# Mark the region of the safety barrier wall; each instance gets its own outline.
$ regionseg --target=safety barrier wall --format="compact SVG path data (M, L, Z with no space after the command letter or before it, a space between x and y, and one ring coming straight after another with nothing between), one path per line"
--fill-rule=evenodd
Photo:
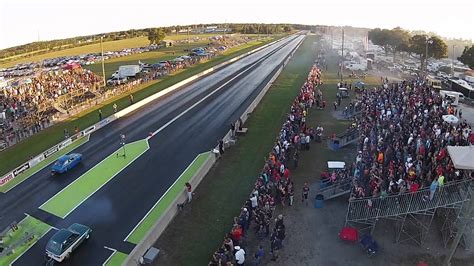
M135 247L122 265L140 265L139 260L146 252L156 241L166 228L171 222L178 212L178 204L185 202L188 199L183 187L183 193L180 193L167 208L162 215L153 226L152 228L145 236ZM215 163L216 158L213 154L209 154L208 158L206 160L189 182L193 188L197 187L201 181Z
M220 69L229 64L258 51L262 49L279 41L275 41L257 48L238 56L224 62L208 69L200 73L190 77L177 83L146 98L120 111L113 115L115 118L119 118L155 100L176 90L181 87L190 83L208 74Z
M75 141L82 137L90 134L110 123L116 119L120 118L161 97L176 90L177 89L193 81L219 69L242 58L274 44L282 40L280 39L264 45L243 54L230 59L195 75L183 80L132 105L110 116L61 142L36 156L32 159L22 164L10 172L0 177L0 187L4 185L28 169L34 166L48 157L71 144Z
M135 247L122 265L140 265L139 260L146 252L157 240L178 212L177 204L186 201L187 197L183 187L183 192L174 200L148 233ZM267 83L254 100L244 112L241 117L242 122L246 121L250 113L255 109L275 80L280 74L283 68L291 58L304 40L304 38L294 49L277 69ZM197 187L217 160L217 156L211 153L205 162L197 172L191 179L190 183L194 189ZM222 139L225 142L231 139L232 133L230 129ZM218 147L214 148L218 150Z

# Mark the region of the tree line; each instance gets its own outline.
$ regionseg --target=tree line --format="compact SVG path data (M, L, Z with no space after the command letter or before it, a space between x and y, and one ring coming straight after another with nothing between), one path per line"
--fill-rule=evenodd
M384 29L376 28L368 31L368 37L372 42L373 44L381 46L386 54L391 54L395 57L396 54L404 52L417 56L420 60L422 68L426 63L426 58L434 58L439 59L448 57L448 43L440 37L433 34L427 34L423 32L414 32L412 33L401 28L398 27L393 29ZM469 47L465 46L463 53L458 57L458 60L467 65L474 67L472 63L472 55L474 52L474 46ZM459 40L453 39L455 40L448 40L449 43L464 43Z

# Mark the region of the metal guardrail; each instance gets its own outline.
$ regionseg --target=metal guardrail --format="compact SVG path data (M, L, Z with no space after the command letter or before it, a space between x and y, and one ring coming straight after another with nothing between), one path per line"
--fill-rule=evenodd
M392 195L386 197L370 198L357 199L349 201L349 207L346 220L348 222L365 221L382 218L397 216L412 213L418 213L442 207L446 207L461 203L470 199L471 193L470 187L473 181L469 179L463 181L447 184L437 189L432 200L429 199L430 192L429 188L423 189L416 192Z
M345 179L337 181L333 184L325 187L323 187L316 193L324 196L324 200L335 198L342 195L349 194L351 191L353 179L351 178L345 178Z

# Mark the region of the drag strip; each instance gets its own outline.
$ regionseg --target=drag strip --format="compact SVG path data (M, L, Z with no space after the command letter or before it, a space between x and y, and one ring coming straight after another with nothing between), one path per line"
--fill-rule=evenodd
M94 231L88 243L80 248L65 265L100 265L110 256L110 252L102 247L106 246L124 252L130 252L134 246L122 241L198 154L210 150L229 129L229 124L237 119L263 87L263 82L292 50L303 37L289 38L287 44L280 47L281 43L261 53L268 56L262 60L247 57L243 59L246 64L234 66L238 61L230 66L240 71L246 65L260 61L248 71L222 86L222 80L238 74L226 68L200 80L170 96L155 102L129 115L110 124L93 134L89 142L77 150L85 155L84 166L58 178L51 179L46 168L43 174L48 174L48 178L32 177L11 191L6 196L17 194L18 200L8 198L6 202L14 206L2 211L5 216L15 217L16 209L29 209L31 214L45 215L38 207L67 185L112 153L119 147L119 133L127 134L127 142L146 138L150 132L161 131L149 140L150 149L132 164L123 170L76 208L62 220L57 221L53 225L59 228L66 227L75 222L90 225ZM44 237L17 261L17 265L35 265L43 259L44 249L48 237ZM40 195L21 196L20 192L30 193L27 190L35 190ZM211 96L205 96L214 91ZM227 76L220 75L227 72ZM3 208L4 201L0 203Z

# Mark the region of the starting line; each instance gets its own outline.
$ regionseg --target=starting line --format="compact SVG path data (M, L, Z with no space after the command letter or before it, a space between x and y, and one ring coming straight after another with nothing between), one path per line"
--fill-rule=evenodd
M150 148L147 139L141 140L126 144L125 147L127 155L126 157L122 156L117 157L117 154L122 154L122 146L81 176L67 186L39 207L41 209L64 219L67 216L91 196L137 159L146 152Z

